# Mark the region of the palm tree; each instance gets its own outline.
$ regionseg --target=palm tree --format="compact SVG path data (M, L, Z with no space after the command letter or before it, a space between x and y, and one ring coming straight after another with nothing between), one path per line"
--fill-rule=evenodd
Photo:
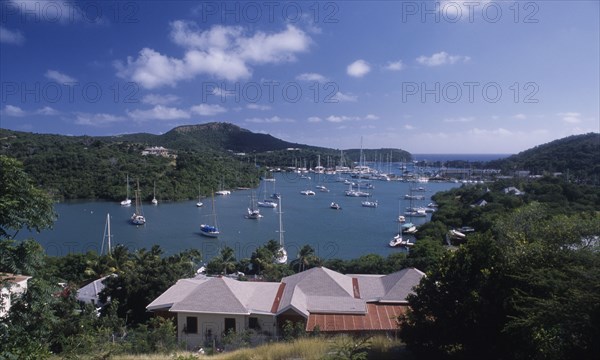
M316 266L320 264L320 258L315 255L315 250L309 245L305 245L298 251L298 257L290 263L296 272L301 272L309 268Z

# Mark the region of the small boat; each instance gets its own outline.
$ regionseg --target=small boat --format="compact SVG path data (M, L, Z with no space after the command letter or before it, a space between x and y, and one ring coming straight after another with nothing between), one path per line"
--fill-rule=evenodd
M231 193L231 191L227 190L220 190L215 192L215 195L221 195L219 196L230 195Z
M129 187L128 174L127 176L126 195L126 199L120 202L120 205L123 206L131 206L132 201L129 198Z
M363 201L362 204L363 207L368 207L375 208L379 205L378 204L377 200L373 201Z
M420 186L418 187L409 189L412 191L419 192L424 192L427 190L424 187Z
M131 223L135 225L143 225L147 222L143 214L142 209L141 201L139 192L139 183L138 181L137 189L135 192L136 207L135 211L131 217Z
M404 223L406 221L405 216L401 215L399 215L398 218L398 222L400 223Z
M278 251L274 260L275 263L280 264L286 264L288 259L287 251L286 250L284 246L284 238L283 233L284 233L282 221L282 214L281 199L279 199L279 204L278 202L279 208L279 247Z
M404 223L402 226L402 230L400 231L404 234L413 234L417 232L417 230L416 226L412 223L408 222L410 223Z
M200 227L200 231L201 235L214 238L218 237L220 233L218 228L214 203L214 195L213 193L212 200L212 210L213 224L215 225L201 224Z
M315 192L311 190L304 190L299 192L301 193L301 194L309 196L314 196L315 194Z
M269 199L264 199L263 201L259 201L258 204L259 207L275 208L277 207L277 203L275 200Z
M330 208L336 210L340 210L342 209L340 205L337 203L333 202L330 204Z
M260 210L257 208L255 199L253 191L251 198L250 205L247 210L247 214L245 217L248 219L259 219L263 217L260 213Z
M458 239L460 240L465 239L466 235L463 233L453 229L452 228L449 232L450 237L453 239Z
M389 246L392 247L405 246L407 247L415 245L408 239L403 239L402 235L400 234L395 235L391 241L390 239Z
M155 196L156 189L155 185L155 181L154 184L153 198L151 202L154 205L158 205L158 201Z
M259 219L263 217L263 215L261 215L259 210L258 209L254 209L248 208L247 210L248 214L245 217L248 219Z
M274 193L271 195L271 199L276 199L274 200L280 199L281 195L280 193Z
M421 195L411 195L407 194L403 197L406 199L413 200L424 200L425 198L425 196Z

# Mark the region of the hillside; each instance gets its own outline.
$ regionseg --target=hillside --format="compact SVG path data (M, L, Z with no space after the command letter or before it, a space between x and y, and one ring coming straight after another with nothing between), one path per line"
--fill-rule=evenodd
M199 193L206 195L221 187L230 188L256 186L260 175L255 166L289 166L306 164L316 166L320 155L322 166L329 161L332 166L340 163L340 152L336 150L287 142L267 134L254 133L229 123L207 123L209 124L179 126L162 135L143 133L96 137L90 136L69 136L49 134L38 134L0 129L0 153L20 160L39 186L46 189L59 199L95 199L118 200L125 196L125 179L128 174L133 186L139 181L143 199L152 199L152 191L155 181L158 200L177 200L195 198ZM143 156L141 151L150 146L161 146L170 150L172 156ZM400 159L400 154L411 155L404 151L387 149L377 151L384 158L393 150L395 159ZM345 157L346 164L358 160L358 152ZM369 155L368 160L375 159L375 155ZM241 156L235 153L246 153Z
M572 181L578 182L597 183L600 179L600 133L589 133L588 134L571 136L543 144L506 158L489 162L486 167L501 169L506 175L518 170L525 170L540 175L561 172Z

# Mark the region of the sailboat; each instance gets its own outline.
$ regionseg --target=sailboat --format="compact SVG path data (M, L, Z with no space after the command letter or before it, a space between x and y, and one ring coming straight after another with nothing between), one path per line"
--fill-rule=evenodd
M158 201L155 196L156 189L155 182L154 183L153 198L151 202L152 202L153 205L158 205Z
M250 205L247 210L247 214L245 217L248 219L259 219L263 217L260 213L260 211L256 205L255 197L253 191L251 197Z
M284 232L282 222L282 217L281 198L278 200L279 204L279 243L280 247L277 254L275 258L275 263L279 264L283 264L287 263L288 258L287 253L284 246L284 238L283 234Z
M201 207L203 206L203 202L201 200L201 193L200 188L199 186L199 191L198 202L196 204L197 207Z
M126 199L120 202L121 206L130 206L132 201L129 198L129 186L128 175L127 173L127 177L126 194Z
M106 254L110 256L111 254L111 229L110 218L110 214L107 213L106 221L105 226L103 238L101 246L100 256L101 255L105 252L104 251L105 242L107 243Z
M274 197L275 193L274 193L271 199L267 199L267 190L268 192L266 178L263 178L263 187L264 187L262 191L263 195L263 200L258 202L258 206L260 207L275 208L277 207L277 202L278 201L274 200L278 198ZM281 194L277 194L278 197Z
M205 224L201 224L200 227L200 233L204 236L215 238L219 236L220 233L218 229L217 224L214 199L214 194L213 192L212 199L212 211L213 223L214 225Z
M142 209L139 186L139 181L137 184L137 189L135 192L135 204L136 206L135 211L131 217L131 223L135 225L143 225L147 222L143 214Z

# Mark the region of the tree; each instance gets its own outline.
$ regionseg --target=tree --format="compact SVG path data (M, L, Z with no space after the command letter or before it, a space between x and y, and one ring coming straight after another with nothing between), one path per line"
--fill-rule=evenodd
M207 272L210 274L222 274L226 275L235 271L237 265L235 256L233 248L226 246L220 250L220 254L211 259L207 265Z
M310 268L317 266L321 263L321 260L316 256L315 251L310 245L305 245L298 251L298 257L290 263L295 272L301 272Z
M49 195L34 186L32 180L25 172L21 163L16 160L0 154L0 240L4 238L14 238L21 228L38 231L51 227L56 216L53 210L53 202Z
M497 220L491 232L470 237L457 251L446 253L438 264L433 266L417 288L415 294L408 297L411 310L401 318L400 335L410 348L419 354L433 358L594 359L600 357L600 347L596 340L599 336L600 302L600 218L598 213L551 216L552 209L535 203L516 210Z

